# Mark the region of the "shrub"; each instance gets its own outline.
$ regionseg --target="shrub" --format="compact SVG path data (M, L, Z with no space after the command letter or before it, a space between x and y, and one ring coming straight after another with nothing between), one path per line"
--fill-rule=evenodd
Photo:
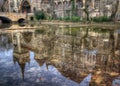
M59 18L59 20L63 20L68 21L76 22L80 21L80 17L78 16L72 16L71 18L68 16L69 17Z
M72 16L71 19L71 21L76 22L80 21L80 17L78 16Z
M41 20L45 19L45 13L42 11L36 11L35 13L35 17L37 20Z
M98 22L106 22L110 21L110 18L106 16L102 16L100 17L96 17L92 18L93 21Z

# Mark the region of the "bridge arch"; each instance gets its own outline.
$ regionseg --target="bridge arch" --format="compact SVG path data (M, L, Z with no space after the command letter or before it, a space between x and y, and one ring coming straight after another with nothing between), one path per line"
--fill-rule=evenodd
M19 20L17 21L19 26L25 26L26 24L26 20L23 18L19 18L21 19L17 19Z
M7 28L11 26L12 24L12 20L7 17L1 16L0 17L0 28Z

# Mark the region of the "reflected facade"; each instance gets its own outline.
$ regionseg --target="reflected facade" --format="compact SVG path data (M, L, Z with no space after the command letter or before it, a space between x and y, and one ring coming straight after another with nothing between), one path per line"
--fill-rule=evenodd
M117 78L117 80L119 80L120 74L120 47L119 43L120 43L119 37L120 35L120 31L119 29L115 30L98 28L80 27L79 28L67 27L46 26L46 27L39 29L28 30L18 31L7 32L7 31L0 35L0 55L1 53L0 60L0 64L2 64L0 67L1 71L0 71L1 76L3 79L3 81L0 77L0 84L2 85L6 85L10 83L14 86L23 84L25 86L30 85L37 86L41 85L46 86L48 85L53 86L64 86L62 85L71 86L86 86L85 83L88 86L100 86L104 85L108 86L112 86Z

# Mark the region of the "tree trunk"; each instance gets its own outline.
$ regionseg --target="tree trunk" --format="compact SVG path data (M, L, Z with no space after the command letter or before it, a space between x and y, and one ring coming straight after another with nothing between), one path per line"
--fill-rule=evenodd
M116 13L117 13L119 5L119 0L117 0L115 5L114 6L112 10L112 13L110 18L111 20L115 20Z
M114 35L112 30L110 33L109 41L110 39L110 54L111 52L110 56L111 54L110 61L111 59L110 63L111 61L113 65L114 64L115 56L115 45L114 47L115 43L115 40Z
M89 21L89 9L88 11L89 7L87 0L85 0L85 7L84 11L86 15L87 20Z

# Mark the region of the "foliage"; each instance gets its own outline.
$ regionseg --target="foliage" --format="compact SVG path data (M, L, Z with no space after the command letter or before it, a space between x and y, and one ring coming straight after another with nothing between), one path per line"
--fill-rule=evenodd
M67 20L66 21L71 19L69 18L71 17L66 16L68 17L64 17L63 20ZM62 19L62 18L61 17L61 19Z
M100 17L95 17L91 19L95 22L106 22L110 21L110 18L106 16L102 16Z
M45 13L42 11L36 11L35 13L35 17L37 20L41 20L45 19Z
M72 0L72 10L76 9L75 8L75 0Z
M93 28L90 30L96 32L101 33L108 33L112 30L108 29L101 29L101 27L96 27L94 28Z
M74 16L78 13L76 13L77 10L75 4L75 0L72 0L72 16Z
M71 30L71 34L72 36L76 36L79 29L77 28L72 28Z
M78 16L72 16L71 19L73 22L77 22L80 21L80 17Z
M79 28L75 27L72 27L71 30L71 35L68 31L64 34L67 35L69 35L76 36L78 31L79 31ZM70 29L70 27L69 27L65 29Z
M82 18L78 16L72 16L71 19L68 15L67 17L61 18L58 19L68 21L77 22L82 21L80 19Z
M45 30L43 29L39 30L36 30L35 33L38 34L44 34L45 32Z

